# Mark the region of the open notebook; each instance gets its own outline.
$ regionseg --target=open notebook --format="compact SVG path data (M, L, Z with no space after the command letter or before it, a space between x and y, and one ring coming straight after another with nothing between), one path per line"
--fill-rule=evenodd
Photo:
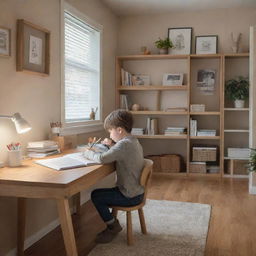
M61 157L47 159L39 160L35 161L35 163L51 168L57 170L62 170L71 169L86 166L100 164L93 161L89 160L84 157L82 152L78 152L80 153L74 153L65 155Z

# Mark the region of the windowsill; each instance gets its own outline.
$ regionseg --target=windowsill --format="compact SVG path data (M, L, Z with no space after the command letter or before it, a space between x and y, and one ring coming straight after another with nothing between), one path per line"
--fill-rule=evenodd
M103 124L102 122L98 122L100 123L89 124L77 126L73 125L75 126L63 127L61 130L60 136L74 135L78 134L89 133L93 132L100 131L104 130Z

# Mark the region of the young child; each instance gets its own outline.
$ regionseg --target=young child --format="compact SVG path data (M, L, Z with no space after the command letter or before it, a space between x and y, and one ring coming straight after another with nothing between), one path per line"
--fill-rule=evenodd
M92 201L99 213L101 217L108 227L96 236L96 243L107 243L112 241L113 239L122 229L117 219L113 217L109 209L109 206L131 206L136 205L142 202L144 193L144 189L140 184L140 178L144 163L143 151L141 146L137 139L131 135L131 131L133 123L133 119L132 114L124 110L115 110L106 117L104 124L104 128L109 131L110 137L116 144L112 145L108 140L104 141L111 147L107 152L99 153L89 149L84 152L84 156L99 163L107 163L116 162L116 174L117 176L116 187L111 188L97 189L92 192L91 197Z

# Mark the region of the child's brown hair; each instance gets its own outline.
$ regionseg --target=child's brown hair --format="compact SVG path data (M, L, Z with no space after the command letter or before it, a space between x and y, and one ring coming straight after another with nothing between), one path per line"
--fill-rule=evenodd
M118 128L119 127L123 128L129 133L131 132L133 124L133 118L131 113L125 110L119 109L110 113L105 119L104 124L104 128L107 130L114 128Z

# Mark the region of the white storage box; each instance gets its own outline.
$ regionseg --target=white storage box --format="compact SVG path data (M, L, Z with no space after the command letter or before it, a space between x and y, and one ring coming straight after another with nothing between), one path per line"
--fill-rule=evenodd
M228 157L237 158L249 158L250 154L250 149L248 148L228 148Z

